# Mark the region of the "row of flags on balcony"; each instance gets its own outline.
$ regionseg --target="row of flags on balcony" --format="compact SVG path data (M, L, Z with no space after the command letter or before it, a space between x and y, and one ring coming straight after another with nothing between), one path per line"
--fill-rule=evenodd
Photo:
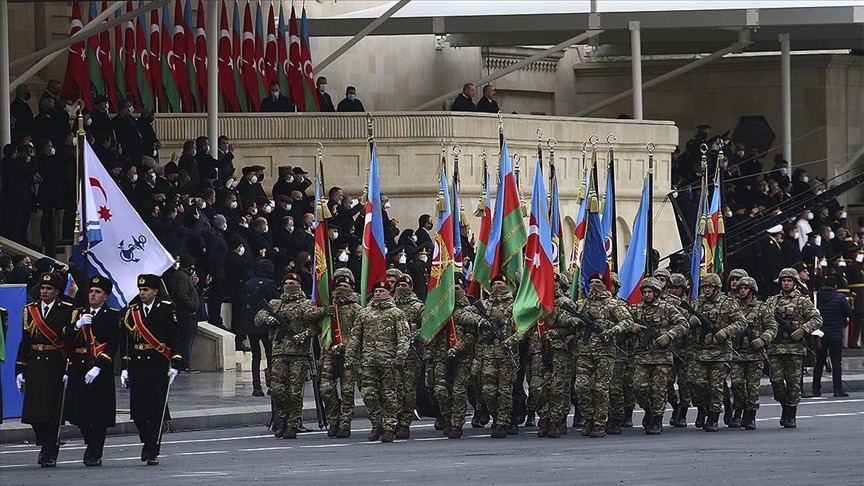
M290 94L299 111L314 112L319 110L314 80L305 5L298 20L293 4L287 19L282 4L278 2L278 16L273 2L234 0L230 25L228 19L228 2L197 0L197 8L193 13L191 0L175 0L173 5L151 10L148 15L142 14L113 27L93 35L70 46L62 95L82 100L91 110L97 97L107 96L112 111L116 110L121 100L128 99L136 109L152 108L160 112L191 113L207 111L208 70L218 64L219 112L258 112L262 98L269 96L269 83L279 82L282 94ZM87 2L87 18L82 13L83 2L72 2L71 37L80 32L87 20L91 21L108 8L108 2L103 0L100 8L95 0ZM208 55L205 9L221 7L218 53ZM140 0L136 5L131 1L113 13L115 18L146 5Z

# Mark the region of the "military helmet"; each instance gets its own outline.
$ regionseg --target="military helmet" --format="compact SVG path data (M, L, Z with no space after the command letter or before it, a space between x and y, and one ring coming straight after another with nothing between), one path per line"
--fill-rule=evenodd
M785 278L791 278L797 280L798 278L798 271L797 271L793 268L785 268L780 271L779 275L778 280Z
M621 280L619 274L615 272L611 272L611 278L612 282L615 287L620 288L622 284L621 285Z
M744 277L749 277L749 274L743 269L735 269L731 270L728 276L727 281L731 281L732 278L738 278L739 280Z
M336 270L333 275L334 283L338 279L345 277L347 277L353 284L355 281L353 273L350 269L342 267Z
M739 288L743 286L750 288L753 293L758 293L758 285L755 279L751 277L747 276L748 277L743 277L739 280L738 284Z
M659 280L653 277L644 278L640 284L640 289L647 288L653 289L655 293L660 293L663 289L663 285L659 281Z
M722 288L722 283L720 278L717 274L713 273L709 273L701 277L700 283L700 287L705 287L703 286L709 285L713 286L717 288Z
M671 272L666 268L662 268L655 270L653 274L653 277L657 278L662 276L666 279L667 283L670 281L671 277Z
M688 282L685 276L679 273L675 273L671 275L669 286L686 287L688 286Z
M554 275L554 279L558 286L565 290L569 288L571 283L569 274L565 272L560 272L555 274Z
M386 276L389 277L393 277L397 278L397 279L403 275L403 273L397 268L388 268L386 272Z

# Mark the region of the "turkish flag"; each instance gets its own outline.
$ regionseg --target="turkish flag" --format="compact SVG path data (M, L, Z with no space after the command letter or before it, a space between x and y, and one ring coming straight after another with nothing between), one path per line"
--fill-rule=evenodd
M92 108L93 103L86 59L86 47L84 41L80 41L70 46L68 55L66 71L61 93L73 99L82 99L88 108ZM74 35L83 28L82 16L79 4L79 2L73 2L72 15L72 19L70 31L70 37Z
M195 30L195 42L196 46L194 59L196 74L196 80L199 103L202 109L206 109L207 91L207 71L208 67L207 44L205 21L204 4L202 0L199 0L197 10L197 26Z
M134 23L135 18L124 21L124 42L122 51L124 60L124 76L130 101L136 100L140 107L140 97L136 74L136 58L137 60L135 38L136 36ZM134 8L131 1L127 1L126 12L131 12Z
M168 112L168 103L163 89L161 71L161 52L160 48L161 34L159 10L154 8L151 12L150 32L149 35L150 42L149 51L150 67L151 83L156 104L162 112Z
M294 102L297 106L297 110L302 112L306 111L305 106L305 99L303 89L303 77L301 61L301 39L299 33L299 27L294 7L292 6L289 23L289 62L288 79L290 94Z
M181 96L183 108L183 112L193 112L193 108L190 90L190 83L186 63L188 62L186 50L187 45L185 37L185 30L183 26L183 12L180 0L175 0L174 25L172 44L172 50L169 54L169 65Z
M261 95L259 91L258 81L256 67L257 58L255 54L255 44L254 40L255 36L252 27L252 22L251 9L248 2L245 7L243 27L242 54L242 72L246 93L253 111L256 112L260 111Z
M220 35L218 47L218 72L220 93L225 103L225 108L232 112L241 112L233 73L234 65L232 54L232 48L226 6L223 0L221 7L220 30Z
M277 71L278 61L278 53L276 29L273 5L271 3L269 10L267 25L267 36L265 62L266 63L264 80L266 85L273 81L278 81Z
M111 110L116 110L118 105L116 82L114 76L113 58L112 60L110 37L110 29L107 29L100 33L99 46L97 52L97 59L99 59L102 75L107 87L107 92L111 105ZM107 1L102 0L102 11L107 10ZM102 22L107 22L107 19Z

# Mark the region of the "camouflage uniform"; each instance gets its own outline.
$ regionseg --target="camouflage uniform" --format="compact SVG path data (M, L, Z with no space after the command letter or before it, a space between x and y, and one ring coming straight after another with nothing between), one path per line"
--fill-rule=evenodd
M280 326L266 310L260 310L255 317L255 325L269 325L269 335L272 343L271 389L277 434L285 438L296 438L296 430L300 424L303 405L303 388L308 370L308 355L310 347L310 338L317 335L319 331L317 321L331 312L330 308L318 307L301 292L299 284L294 291L287 291L282 294L281 298L270 301L270 305L277 316L281 316L297 335L290 337L288 332L278 342L276 338L280 333ZM281 430L284 435L277 433Z
M472 366L473 352L481 319L465 296L461 295L457 300L452 316L456 335L456 346L450 349L449 336L446 324L425 347L425 357L427 361L426 375L427 389L431 390L438 404L440 415L444 423L444 434L454 438L461 437L467 406L467 391Z
M672 406L672 413L669 424L675 427L686 427L686 417L691 401L690 387L687 383L687 368L692 360L693 352L690 342L690 334L689 330L671 343L670 348L676 350L677 356L673 356L673 365L667 377L667 400ZM685 294L683 298L673 294L668 290L663 295L663 299L678 309L681 301L686 298L686 292L688 287L686 277L677 273L670 276L669 287L683 287ZM677 380L677 395L675 386Z
M637 401L646 413L643 423L647 434L662 434L662 419L665 411L667 379L673 365L673 356L667 345L659 345L655 342L665 334L670 343L689 332L689 324L671 301L674 297L662 299L657 297L650 303L643 301L632 309L634 321L641 326L650 324L658 335L652 339L646 330L640 330L635 326L630 325L629 330L638 331L639 343L633 348L634 375L633 380ZM661 284L654 278L645 278L639 288L652 288L655 292L655 296L660 294ZM613 332L627 331L629 327L625 324L616 326Z
M771 310L790 324L793 332L785 332L778 327L778 333L767 350L770 366L770 378L775 400L783 406L783 422L795 422L795 415L800 399L800 382L802 374L802 360L806 353L800 339L794 340L791 334L803 328L805 338L822 326L822 317L809 299L800 293L796 288L788 293L784 291L767 299L766 303ZM790 278L797 279L797 271L787 267L780 272L779 279Z
M516 370L508 346L514 353L518 353L518 336L515 332L515 325L512 318L513 312L513 296L509 291L501 293L492 293L483 303L491 319L497 319L507 342L502 343L494 338L494 334L487 323L482 323L479 335L483 343L476 352L480 358L480 369L483 398L493 423L493 437L500 438L503 430L505 435L510 425L513 402L513 388L516 375Z
M540 421L539 437L545 436L553 438L560 436L562 429L566 432L566 420L570 407L571 396L570 392L573 375L573 356L570 349L570 344L577 333L578 319L561 309L562 305L576 306L559 286L556 290L555 305L544 321L545 330L544 341L548 343L549 363L548 371L544 366L542 393L543 399L537 410ZM538 332L531 332L532 347L542 345ZM535 393L532 387L531 396Z
M591 333L589 339L585 340L587 324L581 323L577 340L576 377L575 383L580 411L584 417L585 424L582 430L582 436L602 437L606 434L605 429L609 408L609 389L614 368L616 348L609 335L602 337L595 333ZM579 312L592 315L603 332L617 326L632 327L632 318L627 306L614 299L609 291L591 288L588 297L579 301Z
M701 277L701 286L711 285L715 286L715 293L709 300L703 292L693 304L694 309L702 313L716 325L717 332L726 335L718 342L714 335L706 335L704 343L699 341L698 334L694 347L694 357L691 367L691 378L689 382L692 386L693 401L698 407L702 407L707 417L704 427L706 431L716 431L721 407L723 403L724 387L729 373L732 350L731 343L733 338L747 327L747 322L735 300L721 293L722 284L717 274L707 274ZM690 319L691 325L699 325L695 316Z
M398 308L392 299L372 300L368 306L358 311L345 352L346 366L354 368L359 365L362 369L360 373L360 388L373 430L373 434L370 438L384 434L393 435L397 424L397 416L401 406L399 391L400 382L398 368L409 352L410 334L404 313Z
M407 438L416 407L417 383L421 364L416 353L410 351L408 355L402 358L399 365L401 405L397 420L397 438ZM424 305L410 289L397 288L394 300L397 307L403 311L410 329L409 334L412 346L418 351L422 349L419 333ZM402 293L403 289L408 293Z
M739 298L738 303L748 323L748 327L753 333L752 340L761 339L758 349L752 346L751 338L742 333L735 337L735 348L740 354L733 359L732 365L731 378L735 412L734 421L730 426L751 425L755 429L755 414L759 407L759 389L765 355L764 347L775 338L778 326L771 310L767 304L756 299L755 294L758 290L756 281L749 277L743 277L739 282L739 286L745 286L750 288L752 297L749 302L745 302ZM740 420L743 414L743 422Z
M348 437L350 433L355 401L354 399L357 369L345 365L345 344L350 338L357 312L361 309L359 295L347 289L334 289L332 296L334 307L334 321L338 322L342 337L342 343L334 346L323 352L322 363L320 370L320 386L321 396L325 406L325 413L331 429L327 434L342 437Z
M616 434L620 432L619 428L615 424L626 427L632 426L632 413L635 406L635 395L633 389L632 339L624 337L616 338L617 343L612 380L610 384L609 399L610 403L609 424L606 429L608 434ZM613 286L620 290L620 279L616 273L612 273ZM630 310L629 302L619 297L615 298Z

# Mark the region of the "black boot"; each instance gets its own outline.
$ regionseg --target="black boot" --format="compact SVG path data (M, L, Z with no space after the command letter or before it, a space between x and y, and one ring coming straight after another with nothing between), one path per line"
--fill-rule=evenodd
M434 425L435 430L442 431L444 430L445 424L445 423L443 419L444 418L438 417L435 422Z
M784 427L787 428L797 428L796 418L797 408L790 406L787 410L787 418L786 423Z
M624 418L619 425L623 428L632 428L633 426L632 418L633 412L633 408L629 408L625 410Z
M370 432L370 435L368 436L367 441L371 442L375 442L380 440L382 432L382 428L380 427L373 427Z
M787 424L788 411L788 407L784 404L783 406L782 404L782 411L779 423L780 423L780 426L785 427Z
M473 414L472 417L471 424L472 428L482 428L484 427L482 423L480 421L480 413L479 411L475 409Z
M706 413L705 407L699 406L701 407L697 407L697 417L695 423L696 428L702 428L705 426L707 411Z
M543 418L540 421L540 426L536 436L540 438L546 437L549 432L550 427L550 423L549 419Z
M815 385L812 389L812 396L815 397L821 397L821 387L815 387Z
M745 411L743 417L741 425L746 430L756 430L756 424L755 420L756 410L752 411Z
M711 412L707 414L706 422L703 429L706 432L718 432L719 428L720 412Z
M277 425L274 431L274 437L277 438L282 438L287 428L286 423L282 422Z
M535 411L531 409L529 409L527 413L526 419L524 425L527 427L534 427L536 426L535 421Z
M659 431L657 430L656 425L657 421L650 413L646 412L642 424L646 435L658 435Z
M724 425L728 426L732 419L733 415L733 408L730 397L723 400L723 408L724 410L723 415L723 419Z
M687 427L686 417L689 407L685 404L681 404L678 409L676 414L673 410L674 420L670 420L670 425L677 428L683 427Z
M519 433L519 426L515 424L511 424L507 430L507 435L518 435Z
M673 422L677 422L678 411L680 407L680 402L676 396L676 400L670 401L669 403L671 407L672 411L669 421L669 426L674 426Z
M727 425L730 428L740 428L742 425L742 420L743 410L739 408L735 408L732 418Z
M849 395L848 393L842 390L842 388L838 388L840 389L834 389L833 396L836 397L848 397ZM814 392L814 396L816 396L815 394Z
M606 433L609 435L621 435L620 421L616 419L610 419L606 426Z
M651 428L653 423L653 419L651 413L647 410L646 410L643 416L643 418L641 424L643 428L647 430L647 429Z
M663 433L663 416L662 414L658 416L654 416L654 429L658 435Z

